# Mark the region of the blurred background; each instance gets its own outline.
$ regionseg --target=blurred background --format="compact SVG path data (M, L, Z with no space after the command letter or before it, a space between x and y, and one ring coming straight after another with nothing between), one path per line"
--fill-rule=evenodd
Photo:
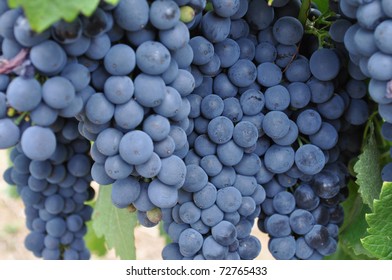
M16 191L11 188L3 179L2 174L9 164L7 151L1 150L0 153L0 239L0 260L20 260L37 259L31 252L25 249L24 244L24 237L28 234L28 230L25 225L24 207L21 199L16 196ZM136 255L138 260L157 260L161 259L161 251L165 244L164 238L160 236L158 227L148 228L138 226L135 230L135 237ZM258 237L262 245L262 251L257 259L273 259L268 250L268 236L260 232L255 225L252 234ZM109 250L105 256L99 257L93 254L91 259L100 259L113 260L118 259L115 254L114 250Z

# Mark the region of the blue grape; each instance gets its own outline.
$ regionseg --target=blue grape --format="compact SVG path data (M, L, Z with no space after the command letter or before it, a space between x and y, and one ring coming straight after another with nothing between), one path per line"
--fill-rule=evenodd
M179 49L183 47L189 42L190 38L189 30L188 30L186 26L183 22L179 21L173 28L165 30L160 30L159 33L159 37L162 44L166 46L169 50L174 51Z
M113 184L111 195L112 202L116 207L120 208L124 208L128 206L135 201L138 197L140 193L140 183L135 179L131 177L128 177L128 178L116 180Z
M206 13L203 17L201 21L201 29L202 33L210 42L215 43L220 42L226 39L228 36L230 32L230 19L228 18L223 18L210 11Z
M124 44L118 44L111 47L105 55L104 60L104 64L106 71L113 75L123 76L131 73L135 67L136 63L136 56L134 50L130 47Z
M113 104L107 100L104 94L99 94L99 93L91 96L88 100L85 106L85 110L87 118L93 123L96 124L101 125L106 123L111 120L114 114L115 108Z
M282 78L282 72L280 68L275 64L271 62L265 62L260 64L257 68L257 81L262 85L266 87L271 87L277 85L281 82Z
M208 124L208 135L211 140L212 141L217 144L223 144L228 142L232 137L234 133L235 129L235 128L232 122L226 117L222 116L218 116L210 121ZM240 131L241 125L238 129L238 133L240 133Z
M296 242L293 236L287 236L285 237L275 238L271 239L268 245L268 247L273 257L279 260L288 260L292 258L295 254L296 250Z
M267 135L273 139L277 138L278 139L284 137L289 131L290 127L290 123L289 119L286 114L280 111L270 111L265 115L262 126L264 131Z
M4 119L0 119L0 149L4 149L9 148L16 145L19 142L21 133L19 128L11 119L5 118Z
M390 55L382 53L383 52L378 51L371 55L368 62L368 70L371 77L378 80L386 81L392 79L391 70L392 72L392 58Z
M249 2L248 10L246 14L246 19L249 23L250 27L251 27L257 30L262 30L268 27L273 22L274 18L274 9L267 4L266 2L262 1L253 0Z
M239 190L234 187L224 187L226 188L219 189L217 193L217 196L216 203L221 210L228 213L231 212L237 211L240 207L242 202L242 196Z
M309 184L302 184L298 186L294 192L294 194L298 208L301 208L307 210L314 210L319 205L320 199L315 193Z
M228 71L228 76L231 82L235 85L239 87L246 87L250 85L256 80L257 76L257 70L255 65L250 60L244 59L239 59L236 63L231 66Z
M191 228L189 228L181 232L178 243L181 254L186 257L191 257L193 256L202 248L203 244L203 238L201 234L195 230Z
M158 75L164 73L168 68L170 64L170 60L171 56L168 50L165 46L158 42L154 41L146 41L139 46L136 50L136 61L138 68L142 71L147 74L154 75Z
M125 76L111 76L105 81L104 88L104 93L107 99L111 102L115 104L123 104L129 101L132 97L134 93L134 86L133 82L129 77Z
M305 174L309 175L313 175L318 173L322 170L326 163L324 154L320 148L314 145L310 144L305 144L298 149L295 153L295 163L299 170Z
M313 53L309 61L310 70L314 76L318 79L322 81L329 81L333 79L338 75L340 68L340 63L339 59L337 55L333 50L329 49L322 48Z
M201 219L204 224L210 227L212 227L216 225L221 221L223 220L224 216L224 214L220 208L215 204L214 205L206 209L203 209L201 212Z
M149 6L146 0L121 0L114 10L113 16L117 24L125 30L130 31L137 31L145 27L148 21L149 17Z
M150 137L146 133L142 131L135 130L127 133L123 136L120 142L119 147L119 152L121 157L128 163L133 165L145 163L152 155L153 151L153 143Z
M197 165L193 164L186 166L186 174L185 181L183 186L183 190L191 192L195 192L199 191L204 188L207 184L208 180L208 176L207 175L203 169Z
M182 221L187 224L192 224L198 221L201 217L201 210L192 202L186 202L182 204L179 209L179 216L181 220Z
M168 29L173 28L180 18L180 10L178 6L175 1L155 1L150 5L149 17L151 24L156 28L164 30Z
M47 40L31 48L30 54L30 58L33 65L37 70L46 75L53 75L59 73L64 67L66 63L66 54L62 48L55 41Z
M175 186L184 181L185 177L186 177L187 169L183 161L178 157L174 155L168 157L166 157L162 159L161 158L162 166L158 174L158 179L162 182L168 185L172 185Z
M161 104L164 98L165 92L166 87L164 81L158 76L154 76L141 73L135 78L134 83L135 88L134 95L138 103L145 107L155 107Z
M299 20L293 17L286 16L280 18L274 23L273 28L273 34L277 41L282 44L289 45L297 44L302 38L304 32L303 27Z
M198 191L193 194L193 200L196 205L200 208L202 209L206 209L210 207L215 203L217 195L217 191L216 187L212 184L211 183L207 183L205 187Z
M33 160L45 160L52 156L55 151L56 147L56 138L53 132L49 128L45 128L37 126L33 126L26 129L22 135L21 139L21 143L22 149L26 156Z
M221 260L225 258L228 253L228 248L227 246L223 246L216 242L212 236L208 236L204 241L202 248L202 253L206 260Z

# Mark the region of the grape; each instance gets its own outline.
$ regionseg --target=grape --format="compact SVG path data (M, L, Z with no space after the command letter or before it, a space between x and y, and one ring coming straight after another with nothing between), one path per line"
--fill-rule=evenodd
M51 29L51 34L56 41L60 43L66 44L70 44L74 43L79 40L82 36L82 20L78 19L72 22L67 22L62 20L54 24Z
M284 87L280 85L276 85L268 88L265 92L265 104L266 108L272 111L283 111L289 107L290 103L290 95L287 89Z
M185 181L183 186L183 190L191 192L196 192L204 188L206 185L208 181L208 177L207 175L202 168L194 164L189 164L191 165L186 166L186 174Z
M335 128L331 125L329 123L323 122L320 129L314 134L310 135L310 139L311 143L325 150L331 149L337 143L338 139L338 134Z
M22 111L30 111L37 107L41 101L42 96L42 92L41 85L34 79L24 79L20 77L16 77L18 78L13 79L8 86L6 93L7 97L7 100L11 106L17 110Z
M370 58L368 62L368 70L371 77L378 80L385 81L392 79L392 57L388 55L381 52L375 52Z
M180 235L178 245L179 243L179 249L182 255L186 257L191 257L193 256L202 248L203 244L203 238L201 234L195 230L190 228L183 231L182 231Z
M164 73L170 65L170 54L166 47L161 44L161 43L153 41L147 41L140 45L136 50L136 59L137 65L141 71L147 74L154 75L158 75Z
M230 19L226 17L221 17L215 14L215 12L207 12L203 17L201 21L201 30L206 39L213 43L221 42L227 38L230 32Z
M204 188L199 191L198 191L193 194L193 198L194 202L198 207L202 209L206 209L210 207L215 204L217 193L216 187L212 184L208 183Z
M364 28L359 28L355 33L353 38L355 45L356 48L359 53L366 56L370 56L377 51L377 47L375 39L373 32Z
M38 44L31 48L30 53L30 58L33 65L36 69L44 74L49 75L53 75L58 73L62 71L66 63L66 55L63 49L55 42L50 40L46 40Z
M63 109L70 105L72 101L75 97L75 88L69 80L65 78L61 77L54 77L49 79L43 84L42 89L42 97L46 104L55 109Z
M278 111L270 111L265 115L262 126L264 131L267 135L273 139L277 138L278 139L283 137L289 132L290 126L290 122L286 114L282 112Z
M264 156L264 160L266 168L271 172L279 174L283 173L287 171L291 168L294 163L294 151L291 147L285 146L275 145L274 143L267 151Z
M204 241L202 248L203 256L208 260L215 260L224 259L228 252L228 248L227 246L223 246L216 242L212 236L208 236Z
M105 81L104 88L104 93L106 98L111 102L115 104L123 104L129 101L132 97L134 93L134 86L133 82L129 77L125 76L111 76Z
M228 76L231 82L235 85L241 87L246 87L250 85L256 80L257 76L257 70L255 65L250 61L246 59L239 59L236 63L229 68L228 72Z
M340 66L339 58L333 50L322 48L313 53L309 61L310 70L313 75L318 79L322 81L329 81L333 79L337 76L339 72Z
M104 64L105 68L110 74L115 75L122 76L130 74L135 67L136 61L135 53L132 48L124 44L118 44L111 47L106 54L104 58Z
M237 42L229 38L226 39L218 43L214 44L213 49L214 51L218 56L221 62L221 67L228 68L232 66L240 57L240 48ZM190 40L192 41L195 37Z
M159 37L162 44L166 46L169 50L174 51L179 49L183 47L189 42L190 38L189 32L186 26L183 22L179 21L173 28L166 30L160 30L159 33Z
M44 32L39 33L33 32L28 21L24 16L19 16L16 20L14 28L14 32L15 40L20 44L25 47L32 47L47 40L50 36L50 34L49 30L45 30Z
M0 149L4 149L9 148L17 144L20 139L20 131L17 125L14 124L11 119L6 118L4 119L0 119Z
M293 17L291 17L285 16L280 18L274 23L273 28L273 34L277 41L282 44L289 45L297 44L301 39L303 35L304 32L303 27L299 20Z
M249 2L248 10L246 14L246 19L251 27L257 30L262 30L266 28L273 22L274 18L274 10L272 7L268 6L266 2L262 1L253 0Z
M235 143L239 146L244 148L248 148L254 145L257 141L258 136L258 132L257 129L253 123L246 121L242 121L238 123L237 123L233 131L233 139Z
M183 161L178 157L174 155L161 159L162 165L161 169L158 174L158 179L162 182L168 185L172 185L175 186L181 183L185 179L187 171L186 172L187 169Z
M379 0L368 3L359 6L356 12L356 20L357 18L359 24L365 28L369 29L373 29L382 21L385 16L381 6L381 1L380 2Z
M257 81L262 85L267 87L271 87L277 85L281 82L282 78L282 72L280 68L275 64L270 62L265 62L260 64L257 68Z
M305 144L298 149L295 154L295 163L299 170L308 175L313 175L319 173L323 168L325 164L325 157L321 149L315 145L309 144Z
M224 187L226 188L219 189L217 193L216 203L221 210L228 213L228 212L232 212L237 211L240 207L242 202L241 195L240 191L237 189L233 187Z
M291 259L295 254L296 250L296 242L293 236L285 236L287 237L283 237L275 238L271 239L268 245L269 249L271 253L276 259L285 260Z
M322 248L326 245L329 240L329 236L327 228L321 225L315 225L304 237L306 242L311 248L318 249Z
M123 104L119 105L116 106L114 110L114 119L119 127L123 128L124 129L133 129L137 127L143 120L144 116L144 111L142 106L133 99L130 99L129 101ZM108 107L112 107L109 104Z
M208 124L208 135L213 142L217 144L223 144L228 142L234 135L235 128L232 123L228 118L221 116L220 116L211 120ZM240 128L242 127L239 127L237 133L241 133Z
M191 38L189 42L189 44L192 48L194 54L192 63L196 65L203 65L209 62L212 58L214 54L214 47L212 43L210 42L205 38L201 36L196 36L192 38Z
M0 19L0 35L5 38L8 39L14 40L15 39L14 32L14 27L17 19L21 14L23 12L19 9L10 9L1 14Z
M164 98L165 90L165 84L163 80L158 76L154 76L141 73L135 78L134 83L135 88L134 95L138 103L143 106L148 107L154 107L159 106L162 102Z
M119 152L121 157L128 163L133 165L145 163L152 155L153 151L153 143L151 139L145 132L136 130L126 133L121 139L119 145Z
M345 19L337 19L337 20L333 22L329 30L329 33L331 37L335 42L342 43L344 42L344 36L348 28L352 25L351 22Z
M130 31L136 31L140 30L147 24L149 17L149 7L147 1L143 0L121 0L118 4L114 10L113 16L117 24L125 30Z
M179 21L180 17L180 9L174 1L156 1L151 4L149 13L149 17L152 25L157 28L163 30L169 29L175 26L175 24Z
M140 193L140 183L132 177L128 177L128 178L116 180L113 184L111 195L112 202L116 207L120 208L124 208L128 206L135 201L138 197Z
M55 151L56 147L56 139L54 133L50 129L37 126L33 126L26 129L23 134L21 138L21 143L22 149L26 156L33 160L45 160L49 158Z
M103 94L93 94L88 100L85 107L86 115L89 120L93 123L95 124L102 125L110 121L114 114L114 109L115 111L114 105L107 100Z

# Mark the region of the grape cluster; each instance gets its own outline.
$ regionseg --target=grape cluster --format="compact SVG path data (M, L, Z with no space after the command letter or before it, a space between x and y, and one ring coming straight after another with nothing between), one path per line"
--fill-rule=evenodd
M162 250L162 259L255 259L260 252L262 244L250 233L254 224L270 235L269 249L276 259L319 259L336 251L338 229L343 220L343 210L340 204L348 196L346 186L348 161L359 153L358 137L369 115L364 77L343 46L352 24L348 19L338 19L329 28L330 44L306 33L303 24L297 19L301 4L301 0L274 0L271 5L265 0L212 0L208 2L201 0L121 0L116 6L102 2L91 17L80 16L73 22L60 21L44 32L37 34L31 30L22 10L0 6L0 30L2 62L0 69L0 149L16 146L12 153L14 166L4 174L8 182L16 184L26 206L27 224L32 232L26 239L26 247L42 258L89 258L82 239L92 209L83 203L94 196L90 186L91 179L102 185L112 185L111 200L116 207L132 209L143 226L152 227L161 221L172 242ZM309 14L309 21L322 16L314 5Z
M370 78L368 86L368 91L373 101L378 104L378 112L384 122L382 126L382 135L387 142L392 140L391 134L392 114L391 116L392 92L392 44L391 40L392 28L392 2L387 0L363 1L342 0L340 3L340 9L342 13L352 24L345 28L344 39L344 44L350 54L350 62L354 67L358 68L357 72L364 77ZM381 175L383 181L392 181L392 164L388 163L383 168Z
M90 186L92 179L90 175L91 161L89 154L90 143L79 134L77 128L78 124L75 119L58 118L50 128L55 134L56 150L47 160L31 160L24 152L20 144L13 148L10 155L13 166L5 171L4 178L11 185L16 185L18 193L21 197L25 207L26 225L30 232L25 239L25 247L32 252L35 256L53 260L63 259L67 260L90 259L90 253L83 238L87 231L86 224L91 218L92 207L84 203L94 198L95 190ZM40 128L35 125L29 128Z

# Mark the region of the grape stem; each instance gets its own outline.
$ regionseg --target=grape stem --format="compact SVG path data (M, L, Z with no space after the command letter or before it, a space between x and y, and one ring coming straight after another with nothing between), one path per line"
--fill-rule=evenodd
M0 74L7 74L11 73L14 69L23 64L29 52L29 50L27 49L22 49L17 55L9 60L4 58L0 58Z
M299 21L301 22L304 27L306 27L307 20L311 5L311 0L303 0L301 6L298 17Z

